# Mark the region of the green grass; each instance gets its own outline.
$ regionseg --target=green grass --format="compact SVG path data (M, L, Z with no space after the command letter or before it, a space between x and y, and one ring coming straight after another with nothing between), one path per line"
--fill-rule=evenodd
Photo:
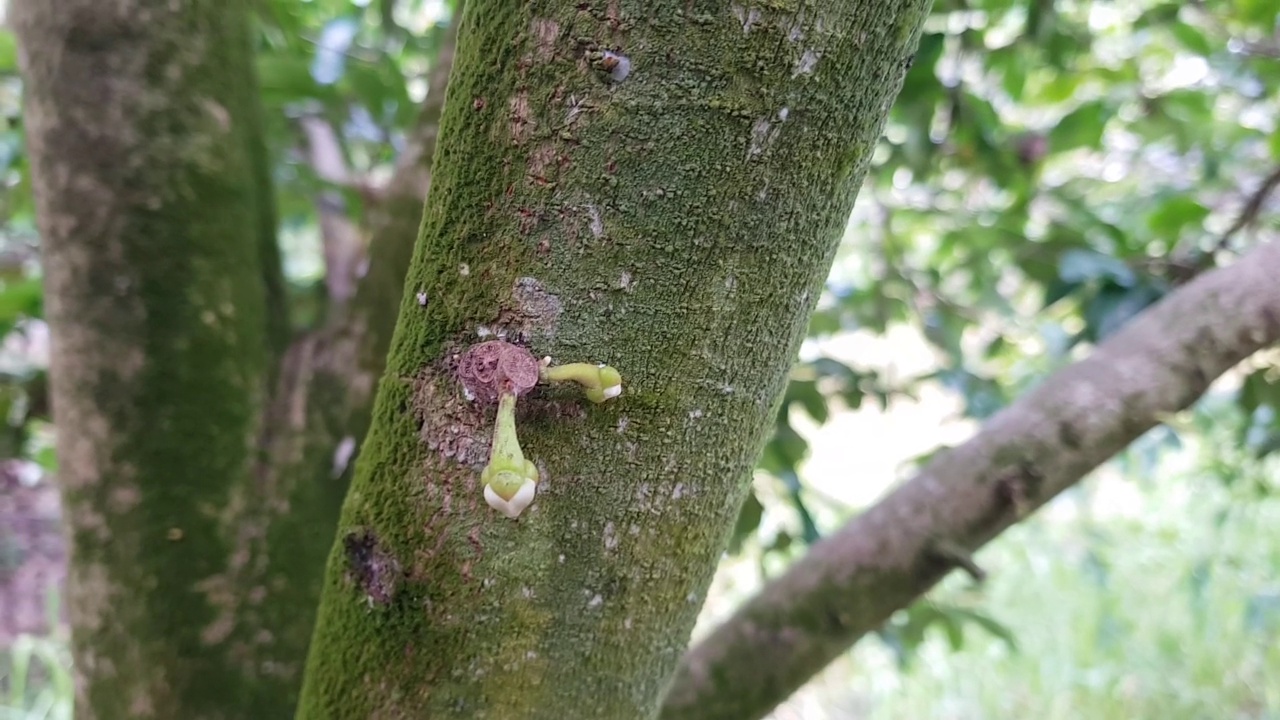
M65 642L57 637L39 637L24 635L18 637L0 656L0 720L68 720L72 717L73 691L70 656Z

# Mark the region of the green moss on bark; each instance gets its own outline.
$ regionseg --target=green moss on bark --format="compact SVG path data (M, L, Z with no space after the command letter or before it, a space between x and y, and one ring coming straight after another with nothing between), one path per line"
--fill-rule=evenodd
M271 214L254 175L260 141L251 83L246 83L251 51L246 3L174 4L160 0L102 3L91 0L33 0L10 4L26 81L25 110L45 262L47 310L53 334L51 389L58 430L59 478L70 528L71 560L67 591L77 678L78 718L240 718L274 681L262 668L242 666L240 650L265 638L239 636L226 617L235 592L223 582L238 529L227 518L234 489L253 482L257 438L270 363L265 254L258 239Z
M704 10L684 3L472 2L464 18L432 188L374 418L340 522L308 665L299 717L651 718L686 642L768 429L768 412L780 392L884 119L914 45L925 2L806 3L793 9L747 4ZM485 506L478 487L494 412L466 400L449 367L455 353L494 332L561 361L606 361L622 370L625 392L618 400L592 407L568 389L541 390L521 399L520 442L544 473L537 501L518 521L507 520Z

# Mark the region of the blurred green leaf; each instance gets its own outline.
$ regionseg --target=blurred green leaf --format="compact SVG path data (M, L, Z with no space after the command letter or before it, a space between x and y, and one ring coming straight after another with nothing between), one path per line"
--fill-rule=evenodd
M1176 241L1186 227L1201 224L1210 213L1209 209L1194 199L1185 195L1177 195L1169 198L1158 205L1148 216L1147 222L1152 231L1157 234Z
M1184 22L1175 22L1170 25L1170 30L1179 43L1196 54L1207 57L1213 53L1214 46L1200 29Z
M1113 113L1111 107L1103 101L1095 100L1083 104L1065 116L1049 131L1048 138L1051 152L1057 153L1078 148L1094 148L1100 145L1104 130Z
M1244 620L1244 625L1247 630L1252 633L1269 637L1275 635L1280 629L1280 591L1267 591L1255 595L1249 598L1246 608Z
M1145 283L1128 288L1107 283L1090 300L1085 303L1083 315L1086 325L1085 337L1093 342L1098 342L1108 337L1148 306L1160 298L1163 292Z
M764 509L753 491L749 493L741 509L733 530L728 550L732 555L740 552L746 539L755 534L760 524Z
M1132 286L1137 280L1131 268L1124 262L1112 256L1088 250L1069 250L1061 256L1059 263L1059 277L1064 283L1077 284L1097 280L1109 280L1123 287Z
M785 403L798 403L814 421L820 424L825 423L829 415L825 396L818 390L817 383L811 380L792 380L787 387Z
M18 72L17 55L17 48L15 36L6 28L0 28L0 74L12 74Z

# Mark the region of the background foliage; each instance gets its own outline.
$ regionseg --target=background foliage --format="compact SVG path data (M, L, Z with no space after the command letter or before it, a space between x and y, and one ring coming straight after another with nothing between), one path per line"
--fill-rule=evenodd
M979 421L1199 272L1226 262L1277 227L1268 197L1280 180L1280 0L1141 2L1017 0L937 0L853 216L734 538L725 572L752 576L721 599L730 603L858 509L807 478L809 441L823 423L853 411L887 411L938 394L955 400L963 418ZM893 619L860 665L860 678L892 677L892 693L853 686L853 702L884 716L998 717L1036 711L1051 717L1203 716L1211 699L1250 717L1280 712L1280 697L1261 680L1279 675L1280 547L1275 536L1277 467L1271 455L1280 444L1280 374L1274 354L1257 359L1219 387L1203 407L1144 438L1095 483L1129 487L1125 513L1110 512L1091 486L1061 501L986 553L1005 568L981 589L959 578ZM314 323L324 302L319 212L340 212L359 227L367 194L389 175L402 151L454 7L438 0L258 0L259 66L296 325ZM38 244L22 139L20 88L12 36L0 32L0 331L0 453L7 493L34 488L56 467L43 388L48 336L42 324ZM69 712L69 700L46 704L67 662L53 639L24 636L0 663L0 701L21 717ZM904 333L925 343L925 361L909 373L892 350L876 362L841 351L851 337L885 342ZM339 141L343 171L337 176L318 167L304 127L319 122ZM31 548L0 528L0 583ZM846 482L887 486L894 477L864 478L850 455ZM1168 617L1143 608L1167 601Z

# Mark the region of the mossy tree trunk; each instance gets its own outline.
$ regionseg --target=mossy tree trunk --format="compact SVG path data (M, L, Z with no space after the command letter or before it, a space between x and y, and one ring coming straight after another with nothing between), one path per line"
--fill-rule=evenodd
M742 499L795 353L883 123L915 47L927 0L796 3L599 3L470 1L465 11L427 209L370 429L340 521L307 666L299 718L652 718L680 657ZM539 388L519 399L518 434L541 476L536 502L512 521L486 506L478 478L488 458L495 409L467 398L455 374L458 354L494 335L561 362L609 362L625 376L621 398L592 406L571 390Z
M326 554L349 473L335 461L335 452L358 441L368 423L374 386L384 361L421 212L420 181L431 156L431 142L401 168L372 210L370 267L352 299L312 333L290 337L253 66L247 2L171 3L164 0L14 0L9 15L19 39L24 78L26 124L44 256L48 318L53 336L51 391L58 434L59 473L72 556L67 591L77 683L77 718L286 718L293 712ZM433 87L421 120L426 127L437 119L444 90Z

